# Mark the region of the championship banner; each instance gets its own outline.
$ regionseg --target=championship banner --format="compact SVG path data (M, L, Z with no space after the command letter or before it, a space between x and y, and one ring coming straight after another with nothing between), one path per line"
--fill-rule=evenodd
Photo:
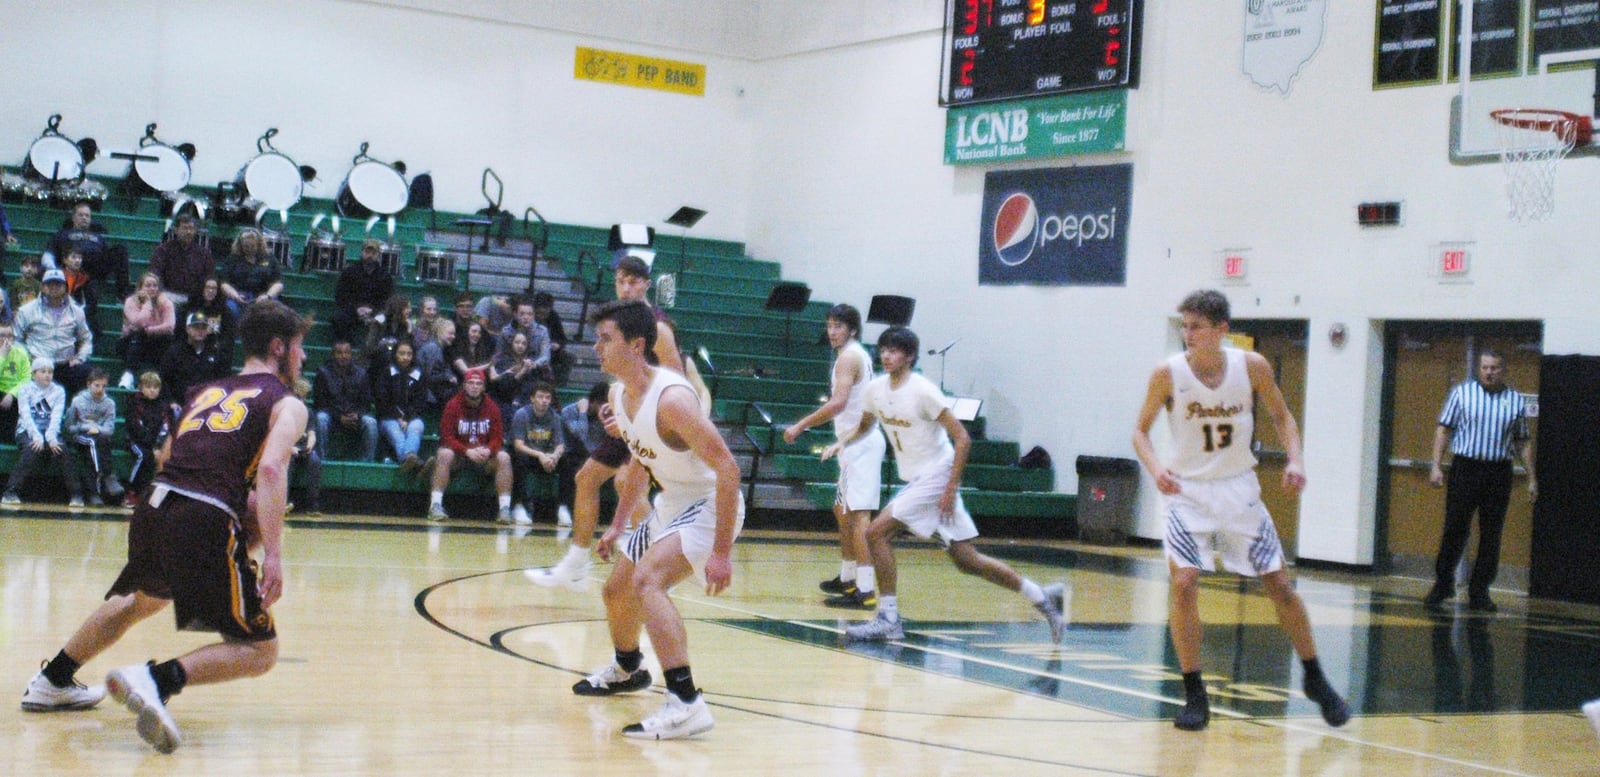
M578 79L699 96L705 96L706 65L590 48L576 47L574 78Z
M980 228L979 285L1091 285L1120 286L1126 283L1127 230L1131 214L1132 164L987 172Z
M1122 151L1125 147L1127 90L1101 91L948 109L944 160L945 164L993 164L1034 159Z

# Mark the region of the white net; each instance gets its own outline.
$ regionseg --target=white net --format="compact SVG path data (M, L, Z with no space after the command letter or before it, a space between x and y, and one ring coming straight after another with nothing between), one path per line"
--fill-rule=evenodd
M1519 223L1542 221L1553 214L1555 207L1555 182L1558 165L1574 147L1578 131L1577 123L1554 111L1495 111L1502 166L1505 176L1510 207L1509 216Z

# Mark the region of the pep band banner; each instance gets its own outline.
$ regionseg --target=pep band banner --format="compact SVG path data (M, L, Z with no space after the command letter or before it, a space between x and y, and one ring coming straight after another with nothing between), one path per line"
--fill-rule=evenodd
M979 247L979 285L1091 285L1120 286L1126 283L1127 230L1130 222L1132 168L1131 164L1011 171L993 171L986 174Z

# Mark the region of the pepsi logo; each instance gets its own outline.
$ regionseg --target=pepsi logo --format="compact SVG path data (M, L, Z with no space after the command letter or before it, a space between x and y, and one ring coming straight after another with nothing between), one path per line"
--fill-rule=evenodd
M1006 197L997 211L992 228L993 245L1000 262L1007 266L1017 266L1028 260L1038 242L1039 216L1037 207L1031 196L1021 191Z

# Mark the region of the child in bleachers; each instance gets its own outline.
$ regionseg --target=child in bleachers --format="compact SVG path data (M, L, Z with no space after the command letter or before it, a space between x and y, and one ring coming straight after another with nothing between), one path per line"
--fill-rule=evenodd
M134 457L125 506L136 507L139 496L150 483L161 463L159 455L165 441L169 435L174 419L169 405L161 399L162 382L159 373L148 369L138 377L138 392L128 398L126 410L126 434L129 448Z
M125 492L114 471L112 439L116 424L116 403L107 395L108 375L103 369L96 367L89 371L86 387L73 398L67 411L65 423L68 437L72 444L87 453L91 469L81 487L90 505L100 506L108 499L117 504Z
M11 473L5 492L0 497L0 505L22 505L19 491L41 458L56 463L63 480L72 494L69 506L82 507L83 503L72 455L62 448L60 436L61 425L67 402L64 388L53 381L54 364L49 358L39 357L32 361L32 381L19 388L16 396L19 408L16 439L19 453L16 465Z
M15 342L14 329L9 321L0 322L0 429L15 429L18 411L17 390L31 380L31 370L32 358L26 349Z
M98 302L97 293L91 277L84 269L84 257L81 251L74 249L69 251L63 261L63 267L70 299L84 309L86 321L92 334L98 337L99 331L96 313Z
M20 263L20 271L17 278L12 281L8 290L10 309L14 311L41 294L40 278L42 274L39 258L32 254L22 256Z

